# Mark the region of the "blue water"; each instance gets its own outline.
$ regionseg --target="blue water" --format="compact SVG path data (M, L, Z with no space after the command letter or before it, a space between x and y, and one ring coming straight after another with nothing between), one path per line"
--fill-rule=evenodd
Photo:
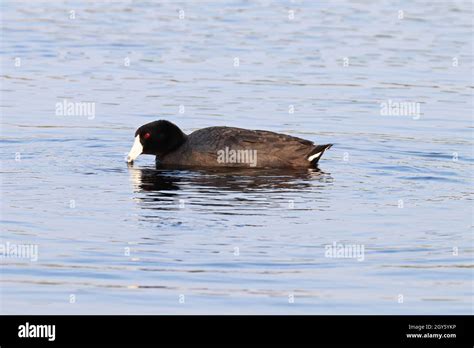
M138 314L233 313L275 314L472 314L473 247L472 28L472 3L468 1L415 1L405 2L294 1L282 2L147 2L113 1L101 3L74 1L37 2L1 1L1 244L37 245L38 260L5 256L1 258L1 314L134 313ZM315 171L249 171L155 170L153 156L141 156L130 169L124 162L137 126L158 119L169 119L188 132L204 127L222 125L271 130L306 138L320 144L333 143ZM95 103L95 115L57 116L56 104L64 101ZM420 115L382 116L381 102L419 102ZM324 250L333 243L364 246L364 259L327 257Z

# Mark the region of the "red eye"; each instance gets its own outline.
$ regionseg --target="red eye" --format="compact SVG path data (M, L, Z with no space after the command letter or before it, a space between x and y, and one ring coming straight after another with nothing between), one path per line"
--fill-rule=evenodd
M151 137L150 133L145 133L143 137L144 137L145 140Z

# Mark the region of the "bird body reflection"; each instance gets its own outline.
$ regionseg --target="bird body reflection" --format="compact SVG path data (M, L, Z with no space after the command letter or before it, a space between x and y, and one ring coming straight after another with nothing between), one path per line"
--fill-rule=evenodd
M311 181L322 182L327 182L332 181L332 177L318 168L302 169L268 169L240 168L198 169L194 170L186 169L181 170L171 169L138 168L130 166L129 170L134 189L140 191L171 191L180 189L180 183L184 178L188 184L193 184L222 190L239 191L244 191L250 189L300 189L311 186Z
M307 202L325 199L319 193L324 191L325 187L332 184L333 179L330 175L317 168L295 170L281 169L257 169L253 168L239 169L226 168L198 169L193 170L187 169L139 168L130 166L129 171L133 189L136 194L135 199L141 203L141 207L147 209L168 210L186 206L204 211L213 209L218 206L232 208L238 211L245 202L246 209L254 207L256 209L276 207L276 205L293 209L295 202L306 202L305 209L311 209Z

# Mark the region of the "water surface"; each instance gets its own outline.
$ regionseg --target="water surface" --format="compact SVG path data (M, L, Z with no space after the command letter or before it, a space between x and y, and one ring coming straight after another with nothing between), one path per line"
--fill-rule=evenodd
M403 2L296 1L292 2L142 2L116 1L101 3L72 1L2 2L1 79L1 242L38 245L38 261L9 257L1 259L1 313L12 314L140 313L147 314L200 313L307 314L472 314L472 168L472 2L420 1ZM306 138L321 144L334 143L315 170L289 171L156 170L152 156L141 156L132 168L123 162L137 126L161 118L177 123L186 133L207 126L222 125L271 130ZM420 116L381 116L381 103L390 101L420 102ZM57 116L56 105L64 100L95 103L95 115ZM364 246L364 259L325 257L326 246L334 243Z

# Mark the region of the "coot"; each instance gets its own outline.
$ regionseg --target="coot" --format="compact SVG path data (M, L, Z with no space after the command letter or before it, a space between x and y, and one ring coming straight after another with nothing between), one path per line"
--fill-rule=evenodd
M132 163L141 154L156 155L157 164L166 167L239 167L270 168L290 168L315 167L323 154L333 144L316 145L311 141L283 134L261 130L251 130L233 127L210 127L197 130L188 135L184 134L177 125L165 120L161 120L142 125L135 133L135 140L127 158L127 163Z

